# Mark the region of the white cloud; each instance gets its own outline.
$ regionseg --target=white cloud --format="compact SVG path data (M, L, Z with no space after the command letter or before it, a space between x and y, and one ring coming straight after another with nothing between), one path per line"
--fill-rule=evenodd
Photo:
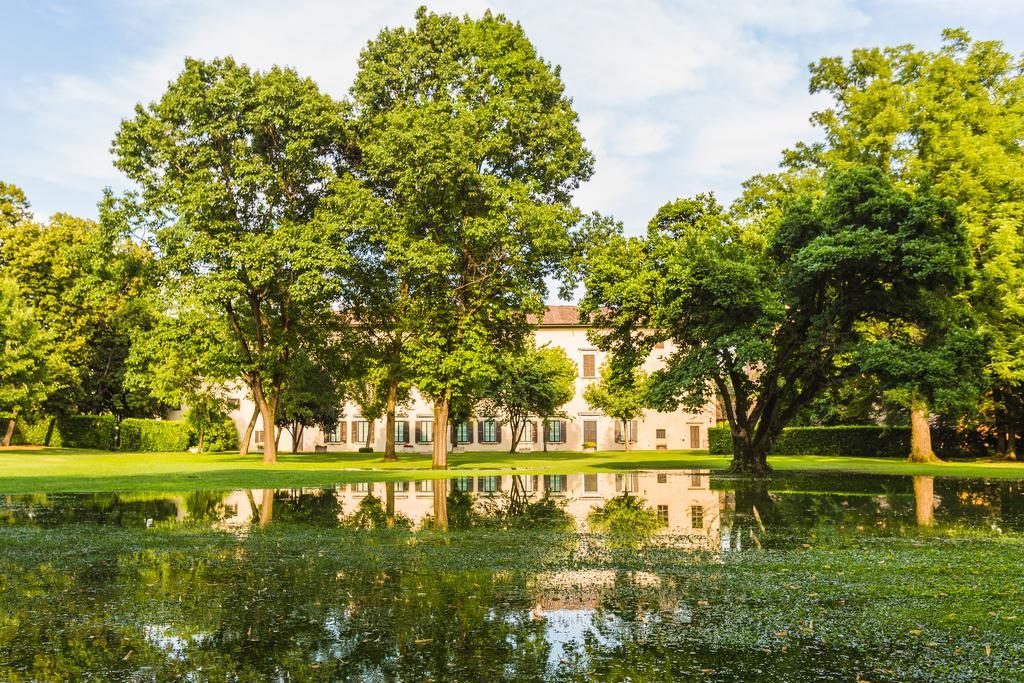
M851 41L865 45L860 32L872 28L871 17L852 0L739 0L709 4L703 0L585 0L557 3L546 0L444 0L430 4L433 11L480 14L488 5L521 22L543 57L561 66L567 92L574 100L585 137L597 158L596 175L578 194L581 207L614 213L637 230L661 203L681 194L712 188L729 195L750 173L773 169L783 148L812 134L806 121L814 105L806 90L806 62ZM313 78L333 96L343 96L355 75L357 53L383 26L410 25L419 0L376 0L372 3L296 0L287 4L269 0L191 1L151 0L143 4L125 0L120 15L132 34L146 36L114 62L73 73L31 71L0 95L0 121L17 130L21 141L6 155L4 172L13 180L44 188L48 210L63 208L88 214L103 185L122 182L110 163L109 143L121 119L130 115L135 104L157 98L188 56L207 58L229 54L257 68L284 63ZM59 2L52 11L66 24L69 14Z

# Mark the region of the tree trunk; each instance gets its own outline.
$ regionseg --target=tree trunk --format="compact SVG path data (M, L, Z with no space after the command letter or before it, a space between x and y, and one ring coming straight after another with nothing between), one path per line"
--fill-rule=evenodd
M509 453L515 453L520 442L527 422L524 420L520 423L510 419L509 423L511 436L510 440L511 444Z
M387 482L385 486L386 510L386 524L388 528L393 528L395 524L395 486L394 482Z
M254 388L254 397L262 418L264 429L264 455L263 460L264 464L273 464L277 462L276 422L276 401L273 396L269 401L257 384Z
M391 380L388 384L388 389L386 409L386 436L384 458L385 461L397 461L395 438L396 409L397 403L397 382Z
M915 400L911 406L911 443L910 454L908 458L908 462L923 463L940 462L932 449L929 415L927 404L923 401Z
M733 426L732 430L733 442L733 458L730 464L729 471L734 473L751 474L758 476L765 476L772 470L767 463L767 451L769 447L767 443L754 443L751 429Z
M540 421L542 434L542 438L543 452L547 452L547 432L546 425L547 419L543 417Z
M2 445L4 447L10 447L16 423L17 417L16 414L10 418L9 418L6 430L3 438Z
M251 441L252 435L256 425L257 420L260 414L260 410L258 406L254 406L253 414L247 426L239 448L239 455L244 456L248 455L249 445Z
M447 531L449 526L447 507L447 481L442 479L434 480L433 492L434 510L434 529L442 531Z
M274 491L273 489L263 489L262 504L260 508L260 516L259 523L260 527L265 527L272 521L273 515Z
M449 418L450 400L446 397L434 400L434 434L432 468L437 469L447 469L448 444Z
M994 423L996 434L995 460L1016 460L1016 436L1013 429L1012 420L1006 406L1003 402L1004 395L1000 389L993 389L993 399L995 404L994 415Z
M918 526L931 526L934 522L934 511L935 507L934 488L934 477L928 476L914 476L913 481L915 498L916 518Z
M631 450L630 445L630 437L629 430L630 422L627 420L622 420L622 429L624 444L624 449L627 453Z

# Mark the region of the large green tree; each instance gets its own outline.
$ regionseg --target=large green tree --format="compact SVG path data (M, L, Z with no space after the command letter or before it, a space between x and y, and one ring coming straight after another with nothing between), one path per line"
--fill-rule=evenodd
M133 241L109 225L58 213L45 223L31 220L23 193L9 184L0 189L3 218L0 222L0 272L17 283L18 288L53 341L52 351L60 360L62 391L52 394L45 407L52 412L114 413L123 416L152 416L159 404L144 390L134 390L125 384L125 370L133 333L151 326L156 310L152 257L146 247Z
M651 375L648 394L653 406L667 411L682 405L695 410L704 407L717 390L734 438L733 470L760 473L767 471L767 452L785 425L814 398L850 371L851 365L839 362L861 339L857 325L881 321L901 321L916 313L923 296L954 295L969 274L964 234L950 205L926 193L910 193L897 188L878 169L859 167L829 174L822 189L800 192L779 212L741 219L724 211L710 195L674 201L659 209L643 238L612 237L592 249L582 309L604 332L596 340L622 364L638 366L658 341L671 339L675 346L664 367Z
M54 364L59 361L53 354L52 338L41 326L36 319L35 312L21 296L16 283L8 278L0 277L0 410L7 418L2 438L2 446L10 446L18 415L38 409L57 386L58 373Z
M523 436L526 425L531 417L544 418L557 413L575 394L577 366L561 347L538 347L533 343L528 343L522 351L502 354L498 361L498 372L483 387L477 409L478 414L493 415L509 426L511 433L510 454L515 452Z
M1011 54L997 41L975 41L961 28L943 31L943 43L937 50L922 50L910 45L855 50L848 58L826 57L811 65L810 92L831 95L832 105L814 114L812 120L825 134L823 142L798 146L785 156L790 169L817 169L863 164L875 165L908 190L923 186L955 202L962 217L977 272L970 294L970 304L988 344L987 372L999 452L1012 454L1014 438L1024 435L1024 416L1013 412L1017 396L1024 395L1024 146L1024 58Z
M572 231L579 214L570 204L572 192L592 173L592 159L577 127L577 116L564 92L559 70L539 57L520 25L487 11L480 19L433 14L422 8L417 11L415 28L386 29L362 51L352 94L360 156L357 173L372 193L387 205L393 219L379 237L388 262L407 289L412 324L403 354L419 390L435 402L434 467L446 467L449 414L454 400L471 400L493 372L500 352L520 346L530 331L528 315L542 313L549 278L559 274L574 249Z
M333 343L339 317L334 310L341 293L340 281L350 260L345 245L346 227L335 220L317 221L317 210L335 180L347 171L345 108L292 70L279 68L257 73L229 58L209 61L186 60L185 68L156 103L136 108L133 118L124 121L113 143L116 165L138 184L138 191L125 198L141 222L150 228L172 298L185 306L215 313L218 323L231 331L232 371L248 386L268 433L274 428L284 386L297 350L303 343L311 347ZM276 462L274 439L265 439L264 462Z

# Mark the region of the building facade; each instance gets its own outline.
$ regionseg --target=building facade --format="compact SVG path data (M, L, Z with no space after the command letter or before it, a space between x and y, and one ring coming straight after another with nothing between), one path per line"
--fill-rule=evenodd
M630 448L640 450L707 449L707 429L715 425L716 409L713 399L697 413L680 410L669 413L647 411L624 430L618 421L590 408L583 397L585 387L596 380L607 355L594 347L587 337L588 327L580 323L576 306L550 306L535 328L536 344L561 347L578 367L575 396L563 408L566 417L543 421L535 419L528 424L518 450L580 451L586 443L593 443L598 450L623 450L625 431L630 435ZM385 420L365 420L356 405L345 404L336 428L327 432L313 427L303 429L297 451L355 451L365 445L382 452L385 444ZM428 453L433 449L433 405L414 392L408 405L398 407L395 431L396 448L399 452ZM512 436L510 428L491 416L479 414L465 423L455 425L452 447L457 451L509 451ZM254 403L240 392L230 415L242 437L254 410ZM669 342L652 351L643 368L647 373L661 368L663 356L673 351ZM259 418L249 446L258 451L270 433ZM279 436L279 450L292 450L292 435L285 429Z

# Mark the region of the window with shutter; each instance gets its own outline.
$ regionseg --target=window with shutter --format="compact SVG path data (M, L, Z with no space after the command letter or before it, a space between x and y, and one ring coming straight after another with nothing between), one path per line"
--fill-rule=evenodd
M632 420L629 424L630 430L629 437L630 443L636 443L638 436L638 420Z
M550 443L563 443L565 440L565 423L563 420L555 419L550 419L546 421L546 441Z
M596 493L598 490L598 474L584 474L584 491L588 493Z
M538 438L537 425L535 421L527 421L524 426L521 441L525 443L536 443Z
M472 424L468 421L457 424L454 429L455 443L460 444L466 444L473 443L473 435Z
M493 419L481 420L478 424L478 434L479 442L483 444L489 444L500 443L500 438L499 427L497 421Z
M499 476L486 476L478 478L478 491L483 494L493 494L501 490L501 480Z
M351 428L352 438L353 444L365 444L367 439L369 426L368 422L364 420L352 421Z
M331 443L339 443L339 427L336 422L335 425L326 431L325 436L325 442L330 444Z
M544 486L546 492L553 493L562 493L566 491L567 485L567 475L544 475Z
M422 444L431 444L433 441L433 421L429 420L421 420L416 422L416 442Z
M582 377L587 378L592 378L596 377L596 371L595 354L584 354L582 358Z
M597 420L583 420L583 441L586 443L592 443L596 444L597 438Z
M406 421L396 421L394 425L394 439L396 443L408 443L409 439L409 423Z

